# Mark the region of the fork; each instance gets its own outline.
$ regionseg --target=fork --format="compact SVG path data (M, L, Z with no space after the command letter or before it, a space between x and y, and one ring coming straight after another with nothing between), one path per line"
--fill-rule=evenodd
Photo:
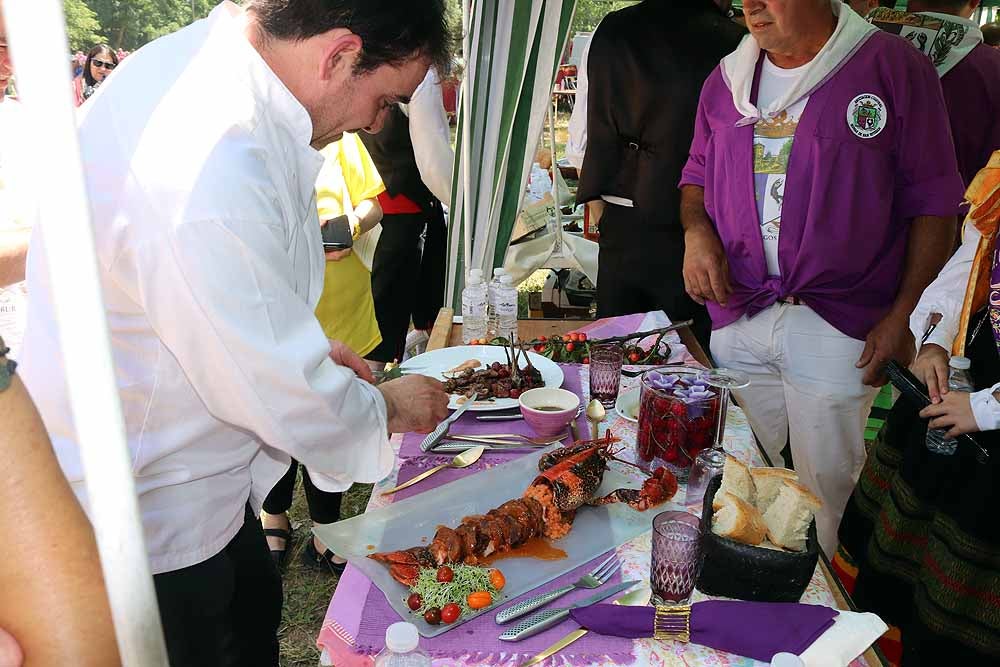
M496 444L513 444L517 442L525 443L530 445L543 446L558 442L551 437L530 437L518 434L510 433L506 434L459 435L449 433L448 438L452 440L458 440L476 442L490 442Z
M502 625L544 606L575 589L593 589L604 585L621 566L621 562L613 562L617 555L613 553L608 558L590 572L572 584L541 595L536 596L515 604L499 612L495 619L496 623Z

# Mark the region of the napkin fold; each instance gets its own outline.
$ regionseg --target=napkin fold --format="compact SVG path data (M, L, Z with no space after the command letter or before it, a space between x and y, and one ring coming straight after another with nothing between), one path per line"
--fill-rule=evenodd
M794 603L771 603L728 601L703 601L691 605L689 642L766 662L779 652L802 653L832 626L839 612L827 607ZM584 628L595 633L636 639L654 637L656 607L625 607L608 604L597 604L570 611L572 617Z

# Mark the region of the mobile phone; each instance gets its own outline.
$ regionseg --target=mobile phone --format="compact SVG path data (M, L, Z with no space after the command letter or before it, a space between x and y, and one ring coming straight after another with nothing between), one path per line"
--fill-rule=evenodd
M352 248L353 244L353 238L348 215L340 215L330 220L321 227L321 231L323 246L325 252L343 250Z

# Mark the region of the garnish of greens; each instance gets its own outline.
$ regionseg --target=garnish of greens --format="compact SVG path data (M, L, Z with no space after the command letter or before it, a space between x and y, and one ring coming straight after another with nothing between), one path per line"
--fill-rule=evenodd
M460 606L463 616L471 611L466 598L472 593L480 591L488 591L495 602L499 599L500 592L491 582L490 574L491 568L461 564L450 565L454 573L453 579L449 582L441 582L437 580L438 568L422 568L416 584L409 591L421 596L422 606L413 613L422 614L429 609L442 608L449 603L454 603Z

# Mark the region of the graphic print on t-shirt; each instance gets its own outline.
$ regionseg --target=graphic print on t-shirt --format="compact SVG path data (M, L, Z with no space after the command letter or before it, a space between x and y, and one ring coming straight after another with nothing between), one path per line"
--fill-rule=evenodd
M797 104L771 118L759 121L755 126L754 139L754 169L755 197L768 268L769 275L779 275L778 262L778 243L788 164L800 115L804 104Z

